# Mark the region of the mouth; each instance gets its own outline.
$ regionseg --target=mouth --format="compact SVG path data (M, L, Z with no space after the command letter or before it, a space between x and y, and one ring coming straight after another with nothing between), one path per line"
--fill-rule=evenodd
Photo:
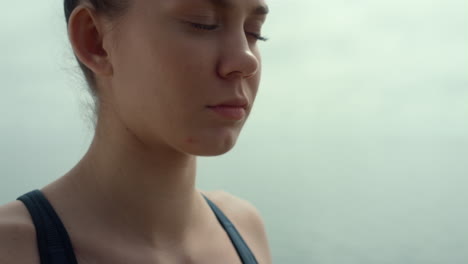
M235 98L224 101L216 105L214 105L206 106L219 116L225 119L238 121L244 119L247 113L247 109L249 104L247 99L246 98L238 97L240 98Z
M248 100L243 98L233 98L235 99L227 100L216 105L207 106L210 107L240 107L246 109L247 109L248 104Z
M246 106L242 106L224 105L217 105L215 106L208 106L209 110L210 109L219 116L225 119L229 120L238 121L243 119L246 115Z

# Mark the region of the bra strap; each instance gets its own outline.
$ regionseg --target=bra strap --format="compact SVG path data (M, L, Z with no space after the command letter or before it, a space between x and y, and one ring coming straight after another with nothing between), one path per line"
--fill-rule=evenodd
M69 236L61 220L45 196L38 190L34 190L21 196L17 199L24 203L32 218L36 231L37 242L41 264L78 264L72 246Z

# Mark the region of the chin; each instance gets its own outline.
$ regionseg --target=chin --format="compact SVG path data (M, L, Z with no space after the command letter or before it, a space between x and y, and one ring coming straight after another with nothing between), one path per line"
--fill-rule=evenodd
M224 154L230 151L233 148L228 148L230 149L226 149L208 150L200 151L192 153L191 153L192 155L201 156L209 157L214 156L219 156Z
M237 136L236 138L231 138L217 141L213 138L210 140L198 141L194 141L184 145L182 149L185 153L198 156L217 156L222 155L228 152L233 149L237 140Z

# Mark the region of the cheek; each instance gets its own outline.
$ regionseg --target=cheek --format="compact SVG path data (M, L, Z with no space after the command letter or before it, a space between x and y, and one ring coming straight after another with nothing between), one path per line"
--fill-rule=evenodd
M248 90L251 96L251 98L255 99L256 95L257 95L260 83L261 75L261 73L260 68L256 75L249 79L248 81L248 85L249 89Z
M153 58L154 64L152 67L155 71L150 73L152 79L156 84L154 88L158 90L156 95L160 99L175 112L183 112L187 114L202 108L211 101L207 94L213 87L213 77L215 76L214 63L212 63L209 55L198 51L185 42L176 39L171 45L162 48L165 52Z

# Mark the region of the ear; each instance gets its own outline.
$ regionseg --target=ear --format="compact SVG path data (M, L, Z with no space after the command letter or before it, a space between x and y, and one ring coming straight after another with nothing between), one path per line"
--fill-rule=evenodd
M75 54L79 60L97 75L108 76L112 74L112 66L109 59L108 52L104 48L103 42L104 36L104 26L95 14L94 10L82 5L80 5L74 9L69 19L68 28L68 33L71 44Z

